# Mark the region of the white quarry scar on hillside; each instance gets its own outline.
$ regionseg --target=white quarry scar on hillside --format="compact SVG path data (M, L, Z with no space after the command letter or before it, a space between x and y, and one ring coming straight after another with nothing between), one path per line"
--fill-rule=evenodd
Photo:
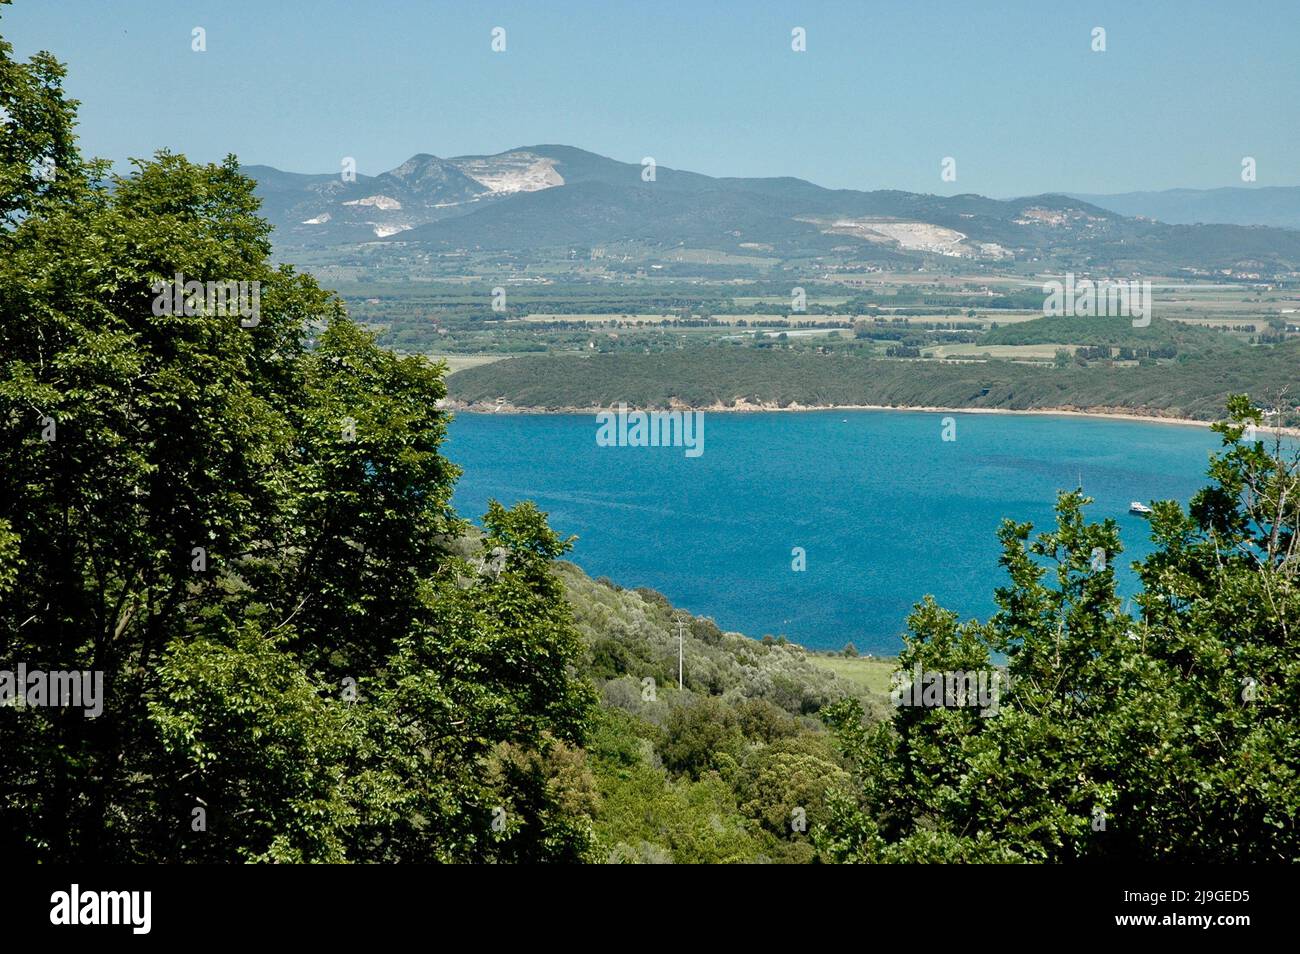
M555 160L529 153L514 153L495 157L457 161L456 165L465 174L482 184L493 193L532 192L563 185L565 181L554 168Z

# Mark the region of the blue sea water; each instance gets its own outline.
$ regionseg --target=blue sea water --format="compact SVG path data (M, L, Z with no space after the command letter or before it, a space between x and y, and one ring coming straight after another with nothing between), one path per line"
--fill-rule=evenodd
M1127 513L1131 500L1186 499L1206 482L1205 466L1220 437L1205 428L1089 418L955 413L956 440L942 441L944 413L883 411L816 411L768 413L704 413L704 454L689 459L680 447L598 447L594 415L459 415L451 424L446 454L465 470L453 501L461 514L479 520L491 497L507 505L526 498L536 502L559 533L578 536L570 558L593 576L605 576L626 587L649 586L693 613L710 616L723 628L755 637L782 634L813 649L838 649L851 640L862 653L895 654L911 605L927 593L964 616L987 617L994 609L992 590L1005 582L995 532L1004 517L1051 527L1057 491L1079 485L1094 499L1091 518L1115 517L1122 530L1121 587L1130 594L1137 586L1127 564L1151 551L1145 519ZM806 571L791 570L794 547L806 551Z

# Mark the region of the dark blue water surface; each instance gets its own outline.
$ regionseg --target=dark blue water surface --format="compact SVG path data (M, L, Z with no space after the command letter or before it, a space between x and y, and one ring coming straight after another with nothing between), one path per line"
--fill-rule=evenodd
M625 587L650 586L687 610L754 637L777 633L813 648L839 648L851 640L861 652L894 653L911 605L927 593L964 616L989 616L994 587L1004 583L995 531L1004 516L1050 527L1056 491L1082 485L1092 498L1091 518L1115 517L1123 531L1123 589L1135 588L1127 563L1151 551L1145 519L1127 514L1130 500L1187 499L1200 486L1219 435L1198 427L1068 417L956 414L957 440L941 441L944 413L882 411L823 411L768 413L705 413L703 455L688 459L680 447L597 447L595 415L458 415L445 451L464 471L454 501L461 514L478 520L492 497L507 505L529 498L547 512L556 531L578 537L571 558L593 576L606 576ZM791 571L793 547L806 550L807 571Z

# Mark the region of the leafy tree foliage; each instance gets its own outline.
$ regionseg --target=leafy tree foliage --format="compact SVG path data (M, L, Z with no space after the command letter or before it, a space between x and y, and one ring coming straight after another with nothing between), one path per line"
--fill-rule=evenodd
M594 696L573 668L581 646L550 563L568 548L531 505L490 509L477 543L448 505L457 471L442 455L444 387L439 367L382 351L312 279L269 263L268 227L233 157L218 165L197 165L165 152L120 178L77 156L72 130L75 105L60 92L62 68L46 53L21 64L0 44L0 217L0 666L104 673L104 712L94 719L75 707L0 709L0 842L9 858L36 860L533 860L585 858L591 847L591 786L579 749ZM257 283L261 314L248 325L199 299L192 307L156 308L157 287L180 272L187 281Z

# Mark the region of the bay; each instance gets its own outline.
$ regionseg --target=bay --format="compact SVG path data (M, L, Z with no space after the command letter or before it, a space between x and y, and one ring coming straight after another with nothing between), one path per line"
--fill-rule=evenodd
M851 641L861 653L896 654L911 605L927 593L965 617L991 614L994 588L1005 583L995 533L1003 517L1051 527L1057 491L1081 485L1097 501L1088 509L1091 519L1116 518L1126 551L1119 559L1121 588L1131 595L1136 584L1127 564L1151 551L1146 519L1128 513L1130 500L1186 499L1207 482L1204 471L1220 437L1206 428L1085 417L878 411L705 413L704 454L689 459L680 447L600 447L594 415L460 414L452 421L446 454L465 470L453 500L460 513L478 520L492 497L507 505L526 498L536 502L560 534L578 536L570 558L592 576L604 576L625 587L651 587L683 608L753 637L781 635L815 649L838 649ZM796 546L806 553L806 570L791 569ZM956 422L955 440L942 440L945 416Z

